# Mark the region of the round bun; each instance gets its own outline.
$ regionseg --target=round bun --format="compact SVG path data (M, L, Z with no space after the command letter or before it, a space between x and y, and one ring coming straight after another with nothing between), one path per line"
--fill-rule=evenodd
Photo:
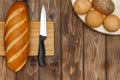
M104 20L103 24L106 30L109 30L107 31L112 32L117 31L120 27L120 22L119 18L115 15L111 14L111 15L106 16Z
M88 13L86 16L85 20L87 25L92 28L95 28L99 26L103 23L103 15L99 12L95 10L93 10L89 12Z
M92 5L90 1L88 0L76 0L75 5L74 3L74 8L75 12L77 12L79 14L85 14L91 9Z
M94 8L102 13L107 14L107 15L112 13L114 11L115 7L114 3L112 2L114 1L108 0L93 0L92 3Z

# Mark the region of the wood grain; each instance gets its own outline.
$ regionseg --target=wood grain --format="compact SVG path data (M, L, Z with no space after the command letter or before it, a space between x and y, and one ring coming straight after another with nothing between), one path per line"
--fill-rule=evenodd
M105 35L103 35L90 29L91 28L87 28L85 25L84 28L85 26L84 31L84 76L85 80L106 80L106 54Z
M29 51L30 56L37 56L38 54L38 47L39 41L38 43L39 35L39 25L40 27L39 22L34 22L36 23L32 22L31 24L30 37L30 53ZM45 40L45 44L46 54L44 55L49 56L54 56L54 22L47 22L47 39Z
M37 57L30 57L29 56L28 61L23 70L17 73L17 80L38 80L38 64ZM28 8L29 14L29 20L32 21L38 21L39 19L38 9L39 5L38 7L39 3L38 5L39 1L40 0L26 0L27 4L26 2ZM36 44L37 42L36 47L38 43L38 38L36 41ZM39 36L39 34L35 35L38 36ZM19 0L21 1L23 0ZM31 32L31 29L30 30ZM31 35L30 36L31 38Z
M107 36L107 80L120 80L120 36Z
M0 80L5 80L6 70L6 65L5 58L4 57L0 57L0 71L1 69L0 74ZM0 0L0 21L3 21L4 20L3 17L4 19L3 14L4 16L3 7L5 7L1 4L4 4L4 0ZM3 46L3 40L3 35L0 36L1 37L2 37L1 39L0 37L0 41L1 42L0 44L0 46ZM1 50L3 53L4 48L0 48L0 52ZM4 33L2 31L0 34L2 34ZM0 30L1 30L1 29L0 28Z
M83 80L83 28L83 24L75 13L72 7L72 5L70 1L71 0L62 0L61 8L61 12L62 20L61 18L62 30L62 80Z
M0 57L0 71L1 69L0 76L0 80L4 80L5 79L6 69L6 63L4 57ZM5 7L1 4L5 3L3 1L5 0L0 0L0 21L3 21L3 16L4 12L3 14L3 7ZM0 41L3 42L3 39L0 38ZM4 48L0 48L0 51L4 50L2 49ZM0 43L0 45L3 45L3 43ZM2 36L4 35L0 36L0 37L4 37ZM2 33L0 33L0 34L4 34ZM3 67L4 67L4 68L3 69Z
M60 35L61 37L60 28L61 30L60 21L60 1L62 0L40 0L40 7L39 5L40 9L39 9L40 11L38 12L41 12L41 9L44 4L47 12L47 20L50 21L54 21L55 27L54 25L55 34L54 32L55 36L55 43L54 41L55 45L55 55L51 57L46 57L46 66L44 67L39 67L39 80L61 80L61 42L60 38L61 40Z
M12 71L7 68L6 63L5 57L0 57L0 71L1 69L0 74L0 80L7 80L11 79L12 80L16 80L16 74ZM6 0L0 0L0 21L4 21L5 19L6 14L9 8L15 1L16 0L8 0L10 1ZM1 39L0 37L0 47L2 45L3 46L4 41L3 43L3 36L5 35L0 35ZM4 47L2 47L0 48L0 52L3 51L4 51ZM3 28L2 29L3 31L1 32L0 33L1 34L5 33L4 32L4 31ZM5 4L7 5L2 5ZM1 30L1 29L0 29L0 30Z
M1 69L0 74L0 80L5 80L6 70L6 65L5 58L4 57L0 57L0 71ZM2 18L4 18L3 15L4 15L3 11L3 7L5 6L1 5L5 3L3 1L5 0L0 0L0 21L1 21L5 20ZM0 36L1 37L2 37L2 39L0 38L0 40L2 43L0 43L0 45L3 45L3 39L3 35ZM0 51L4 50L4 48L0 48ZM0 33L0 34L3 34L3 32Z
M35 22L30 22L30 32L29 45L30 49L29 50L29 56L37 56L38 54L38 45L39 43L35 41L38 41L39 37L39 33L40 23L37 21L33 21ZM54 56L54 22L47 22L47 35L48 33L47 38L45 41L46 55L47 56ZM3 37L4 33L3 35L4 29L4 22L0 22L0 34L1 32L0 37L0 44L1 42L0 47L1 50L0 51L0 56L4 56L5 55L3 41Z

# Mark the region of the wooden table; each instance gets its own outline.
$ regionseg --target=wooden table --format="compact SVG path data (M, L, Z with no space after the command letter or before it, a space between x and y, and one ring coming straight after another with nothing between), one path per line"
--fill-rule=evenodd
M87 27L78 17L75 13L72 7L70 0L28 0L29 13L31 22L32 21L39 21L39 19L41 8L43 4L46 6L47 12L47 20L50 21L54 21L55 23L55 56L50 57L46 57L47 66L43 67L39 67L37 61L37 57L29 57L28 61L23 70L19 72L15 73L10 70L6 67L6 64L5 57L0 57L0 80L120 80L120 36L111 36L102 34L94 31ZM9 7L16 1L14 0L0 0L0 21L4 21L5 20L5 16L7 12Z

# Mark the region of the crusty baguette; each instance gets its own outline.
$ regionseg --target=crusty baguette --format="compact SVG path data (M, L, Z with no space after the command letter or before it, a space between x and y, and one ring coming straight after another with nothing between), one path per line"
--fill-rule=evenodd
M7 64L8 68L9 68L14 71L16 72L22 69L25 64L27 60L29 48L29 42L28 44L29 36L29 28L28 15L27 8L25 3L21 1L18 1L14 3L10 8L7 14L5 22L4 40L4 45L6 57Z

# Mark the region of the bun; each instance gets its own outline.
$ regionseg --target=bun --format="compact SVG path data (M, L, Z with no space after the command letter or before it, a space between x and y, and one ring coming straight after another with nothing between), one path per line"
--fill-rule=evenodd
M106 30L109 30L107 31L112 32L117 31L120 27L120 22L119 18L115 15L111 14L111 15L106 16L104 20L103 24Z
M85 14L91 9L92 5L90 1L88 0L76 0L75 5L74 3L74 8L75 12L77 12L79 14Z
M92 3L94 8L102 13L107 15L112 13L114 11L115 7L115 6L112 0L93 0Z
M88 26L92 28L94 28L98 27L102 24L103 20L103 14L102 14L99 12L95 10L91 10L90 13L89 11L85 18L85 21Z
M28 41L29 35L29 30L28 15L27 8L25 3L21 1L18 1L14 3L10 8L7 14L5 22L4 40L4 44L6 59L8 68L9 68L14 71L16 72L22 69L25 64L27 60L29 48L28 43L29 45Z

